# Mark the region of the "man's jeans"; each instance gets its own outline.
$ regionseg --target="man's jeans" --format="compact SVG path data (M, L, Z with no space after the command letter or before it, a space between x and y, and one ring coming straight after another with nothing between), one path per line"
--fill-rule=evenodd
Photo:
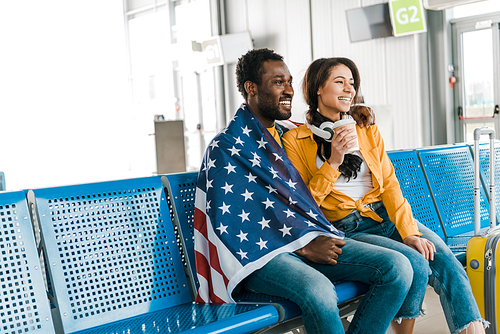
M305 328L309 334L339 334L344 332L337 305L337 296L333 282L344 281L360 281L370 285L370 289L363 298L348 329L348 333L367 334L365 333L381 334L385 333L390 323L400 308L412 283L413 270L407 258L398 252L378 246L346 238L346 244L342 249L342 253L339 257L337 265L323 265L311 262L293 253L282 253L271 260L262 268L249 275L243 283L248 290L283 297L294 302L301 308Z
M437 250L433 261L428 262L419 252L403 244L402 240L393 223L389 220L387 212L381 201L371 205L372 209L384 220L381 224L369 218L362 217L356 210L343 219L334 224L338 229L345 232L346 236L359 241L376 245L397 251L410 260L415 275L412 285L402 306L396 317L400 318L413 318L419 313L425 294L427 275L420 275L429 272L429 283L440 297L441 303L451 334L458 333L474 321L482 320L481 316L471 290L470 284L463 267L439 236L423 225L418 222L418 228L424 238L433 242Z

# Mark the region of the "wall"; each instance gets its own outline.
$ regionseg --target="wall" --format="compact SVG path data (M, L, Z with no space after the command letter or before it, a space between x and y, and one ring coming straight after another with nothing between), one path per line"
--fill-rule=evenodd
M238 32L248 29L251 33L256 47L268 47L283 55L294 78L295 93L292 119L301 121L307 108L303 100L300 87L303 74L312 60L322 57L343 56L353 59L357 64L361 73L362 83L362 92L366 103L373 105L377 115L377 122L385 139L387 149L412 148L430 144L430 133L424 124L429 124L427 44L427 33L400 37L391 37L351 43L348 34L345 10L380 3L387 1L369 0L225 0L227 34ZM231 91L231 108L235 109L242 99L237 92ZM230 85L236 81L231 67L232 80Z

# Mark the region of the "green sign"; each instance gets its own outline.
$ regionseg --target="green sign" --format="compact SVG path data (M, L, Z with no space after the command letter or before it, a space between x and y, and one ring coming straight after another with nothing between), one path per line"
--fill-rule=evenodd
M423 11L422 0L391 0L389 3L390 13L394 36L399 36L418 33L422 32L426 32L426 25Z

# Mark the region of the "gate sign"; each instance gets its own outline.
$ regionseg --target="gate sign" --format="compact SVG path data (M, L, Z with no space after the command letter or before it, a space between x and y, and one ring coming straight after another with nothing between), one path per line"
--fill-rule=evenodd
M213 38L202 42L202 50L205 56L208 65L216 66L219 65L223 65L224 61L222 52L221 48L221 44L219 36Z
M391 0L389 3L389 8L392 26L393 28L394 36L400 36L418 33L422 32L426 32L426 24L423 9L422 0Z

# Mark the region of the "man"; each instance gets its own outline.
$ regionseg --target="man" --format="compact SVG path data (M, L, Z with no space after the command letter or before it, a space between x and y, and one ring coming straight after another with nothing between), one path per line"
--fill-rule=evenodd
M246 101L236 113L229 125L213 139L206 151L198 181L195 208L195 244L197 272L200 284L197 300L207 302L233 302L231 294L238 284L252 291L283 297L295 302L301 309L305 327L308 333L344 333L337 306L337 298L333 281L359 281L369 284L370 288L363 299L349 328L347 333L384 333L400 307L411 284L411 265L403 255L375 246L358 247L359 241L343 240L343 233L336 230L325 218L296 170L288 159L281 146L280 134L282 130L274 121L288 119L291 115L291 103L294 94L291 75L281 56L268 49L251 50L239 59L236 72L239 89Z

